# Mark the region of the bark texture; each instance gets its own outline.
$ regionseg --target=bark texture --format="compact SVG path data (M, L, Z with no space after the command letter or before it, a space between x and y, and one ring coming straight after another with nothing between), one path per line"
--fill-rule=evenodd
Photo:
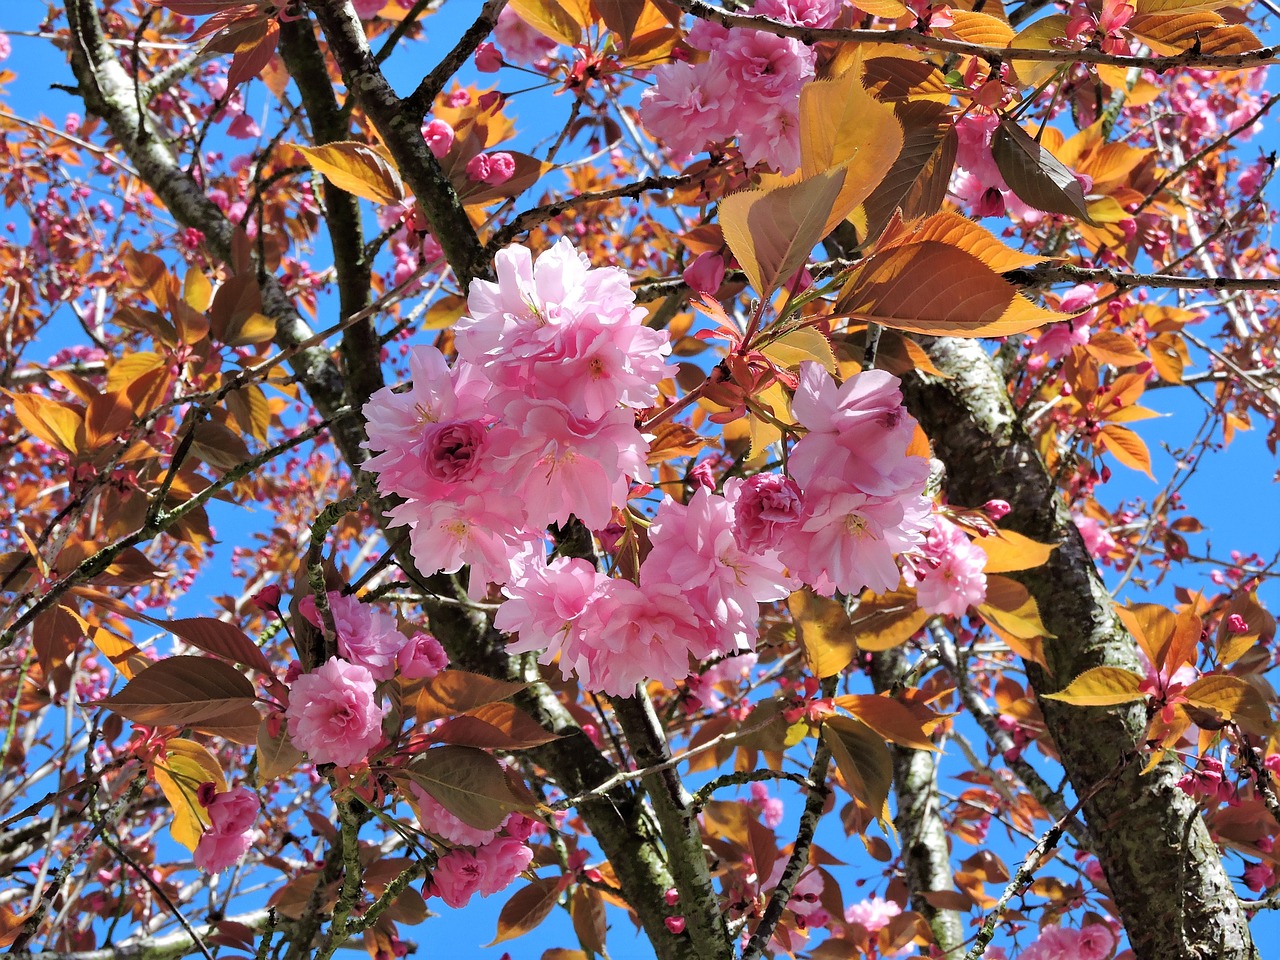
M906 882L910 893L911 908L921 914L929 924L938 946L946 956L961 956L965 937L962 917L958 911L937 907L927 894L954 890L948 833L940 809L937 779L937 754L889 743L892 758L895 808L894 823L900 837ZM877 692L890 691L899 686L909 668L904 650L900 647L872 655L871 676Z
M1138 744L1146 723L1143 707L1082 708L1041 699L1042 711L1075 791L1081 796L1106 777L1112 780L1085 804L1084 811L1096 853L1138 960L1252 960L1258 956L1241 906L1194 801L1175 786L1175 766L1164 763L1144 776ZM1111 599L1035 447L1013 411L1004 381L980 343L945 338L925 343L933 362L950 380L917 375L903 384L909 408L921 423L947 468L947 493L958 504L981 504L994 497L1007 500L1013 509L1003 525L1036 540L1059 545L1044 567L1014 575L1029 589L1052 636L1043 643L1048 671L1028 662L1028 675L1038 696L1058 691L1086 669L1104 664L1139 671L1136 645L1113 613Z

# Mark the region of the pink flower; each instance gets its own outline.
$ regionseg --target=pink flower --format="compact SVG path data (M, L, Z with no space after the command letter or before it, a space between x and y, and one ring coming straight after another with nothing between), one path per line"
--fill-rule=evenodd
M846 908L844 918L847 923L860 925L873 936L888 925L892 919L902 913L902 908L897 902L885 900L878 896L873 896Z
M562 654L560 665L563 676L574 670L584 688L623 697L634 695L637 684L650 679L669 684L689 674L689 651L705 646L705 629L679 587L665 583L638 587L626 580L608 579L583 614L583 652L577 661L568 663Z
M750 647L755 638L758 603L785 599L798 584L785 575L776 553L744 551L736 536L733 505L725 498L703 488L696 492L687 506L668 498L660 505L649 533L653 546L641 569L641 583L647 587L661 582L678 586L708 627L706 640L690 651L699 659Z
M363 409L368 435L367 448L382 451L363 465L379 475L379 489L409 496L422 480L420 443L441 423L478 420L485 415L490 383L476 368L466 363L458 363L451 369L439 350L430 346L416 346L410 355L411 388L399 394L386 387L376 392Z
M558 44L538 31L519 16L514 8L509 6L504 8L500 14L493 36L510 62L521 65L531 65L545 59L557 50Z
M897 588L900 577L895 555L923 544L932 504L922 496L869 497L834 480L827 480L806 491L806 519L800 530L792 533L782 554L793 574L826 596L837 590L854 595L865 587L879 593Z
M644 91L641 97L640 117L648 131L676 155L685 156L700 152L708 142L724 139L733 133L731 114L732 97L726 76L713 68L711 60L698 64L679 61L662 65L655 70L656 84Z
M779 798L770 795L766 786L762 783L755 782L750 785L751 803L761 809L761 819L765 826L771 829L775 828L781 823L784 816L785 808L784 802Z
M584 657L582 629L578 619L608 580L583 559L560 557L547 564L540 554L526 565L521 575L504 587L503 592L509 599L499 608L494 619L494 628L519 637L508 642L508 651L512 653L544 651L539 661L548 665L560 655L562 665L576 663Z
M470 826L450 812L428 793L415 783L410 783L410 789L422 829L451 843L470 846L478 846L490 842L497 835L497 830L483 830Z
M628 477L647 478L650 472L645 459L647 444L634 426L634 415L623 409L614 409L598 421L576 416L563 404L554 400L535 401L516 394L504 407L504 419L515 426L493 434L495 469L504 476L507 489L513 491L527 512L530 523L540 527L550 522L564 523L574 514L591 529L603 528L610 522L613 506L627 502Z
M450 124L440 119L433 119L423 126L422 132L430 150L437 159L442 159L447 155L453 144L455 137L455 132Z
M760 31L743 29L731 31L728 39L716 52L717 68L725 73L731 88L748 95L756 105L771 103L797 105L801 87L814 76L815 52L798 40ZM758 118L753 116L742 118L742 127L753 126Z
M502 55L492 42L484 42L477 47L474 59L477 70L482 73L490 73L497 72L503 65Z
M427 426L418 448L420 470L430 479L441 484L455 484L470 480L479 472L480 455L486 439L485 423L480 420L456 420Z
M1117 549L1117 543L1106 528L1098 521L1077 512L1072 512L1072 518L1084 541L1086 549L1090 555L1096 558L1105 560Z
M745 480L731 478L725 485L725 497L734 506L734 535L742 549L759 553L780 548L787 531L799 524L803 518L803 507L800 488L793 480L778 474L757 474Z
M297 748L304 751L316 764L332 763L342 766L350 766L363 760L382 738L381 723L386 711L377 701L375 680L369 670L362 666L346 663L334 657L314 671L301 676L292 684L286 717L290 737Z
M781 22L811 27L826 28L834 24L843 8L843 0L758 0L751 11L753 15L766 16Z
M397 655L397 662L401 676L407 679L430 679L448 667L448 658L440 642L433 636L423 633L417 633L401 649Z
M510 180L515 171L515 161L511 154L503 152L497 152L490 154L478 154L469 161L466 167L466 173L472 181L485 183L491 186L497 186Z
M724 258L718 254L710 252L703 252L683 271L682 278L687 285L696 292L713 296L723 283L726 271Z
M360 602L355 596L345 596L335 590L327 595L336 630L339 654L352 663L365 667L376 680L386 680L395 674L397 656L407 640L399 631L395 618ZM315 605L314 597L306 597L299 605L300 612L315 626L319 627L323 624Z
M495 496L491 489L460 490L455 497L433 501L412 501L398 505L388 512L397 525L409 524L412 552L424 574L439 572L455 573L465 565L471 566L470 585L474 595L482 596L488 583L505 583L511 574L510 561L533 537L525 531L526 520L522 504L512 498Z
M795 446L788 461L789 472L808 493L809 485L820 477L839 477L842 482L869 496L892 496L911 489L920 490L930 470L924 458L905 456L917 425L903 407L899 378L881 370L869 370L856 374L838 388L822 365L808 360L801 365L800 381L793 399L793 413L808 432Z
M977 606L986 600L987 584L985 572L986 555L971 541L959 527L940 516L934 516L932 529L928 533L923 552L927 562L918 569L908 566L904 574L908 584L916 586L919 606L931 614L959 617L966 614L970 606Z
M198 842L193 856L196 866L208 873L217 873L238 863L252 844L252 828L260 809L258 797L248 788L238 787L232 790L217 794L207 806L210 823Z
M533 857L532 849L519 840L511 837L501 837L485 844L475 851L475 856L484 869L478 890L485 897L503 890L521 873L529 866Z
M1115 938L1109 929L1101 924L1091 924L1080 929L1077 944L1077 960L1104 960L1112 954L1115 946Z
M386 0L353 0L353 6L358 16L363 20L367 20L377 16L385 5Z
M456 909L464 907L479 889L485 878L485 865L472 852L462 849L452 849L439 858L430 878L430 895L439 895L449 907Z

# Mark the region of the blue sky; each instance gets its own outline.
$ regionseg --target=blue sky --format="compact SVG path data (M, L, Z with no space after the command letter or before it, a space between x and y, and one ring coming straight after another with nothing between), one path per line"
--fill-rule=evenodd
M1275 518L1280 515L1280 493L1272 480L1278 465L1264 444L1267 425L1258 423L1253 431L1239 435L1228 449L1207 456L1185 489L1185 498L1208 531L1193 539L1193 547L1212 543L1214 555L1225 556L1233 549L1270 558L1280 546ZM514 960L538 957L547 946L577 946L567 914L558 911L535 935L485 950L481 945L491 940L505 895L499 894L459 912L448 911L407 935L419 943L421 956L443 949L459 956L497 959L508 950ZM1152 450L1157 482L1112 463L1115 477L1102 494L1104 502L1154 497L1171 471L1173 459L1160 445L1182 443L1202 403L1187 391L1173 389L1150 392L1144 402L1168 416L1137 425ZM9 105L29 117L44 113L56 122L81 106L74 97L48 88L51 82L69 82L69 70L47 41L14 36L12 57L5 66L20 74ZM429 42L425 58L393 57L392 77L404 91L415 79L409 68L419 69L451 45L462 23L458 10L473 11L474 5L453 3L427 21ZM181 607L184 614L208 613L209 598L237 587L226 573L232 541L228 538ZM876 873L856 840L846 840L838 827L828 821L818 840L856 866L839 873L848 900L854 890L854 876ZM616 960L639 960L653 956L645 940L633 936L631 926L621 914L611 911L610 954ZM215 527L244 536L252 530L269 528L271 518L260 513L245 516L244 508L216 505L211 511ZM0 28L18 30L33 29L47 10L41 0L5 0ZM541 94L537 105L558 124L568 112L568 101ZM1013 868L1025 843L1016 848L1000 839L999 828L992 828L992 845ZM249 95L249 113L260 118L266 100L260 86ZM1171 599L1168 586L1175 582L1196 588L1198 575L1173 577L1160 592L1160 599ZM785 791L789 825L795 823L801 804L796 794ZM1280 928L1270 917L1255 923L1259 936L1274 935ZM521 129L521 144L541 141L545 130ZM51 330L43 343L51 354L59 345L60 331ZM516 110L521 119L539 114L530 101ZM499 76L502 86L524 85L514 74ZM1259 140L1262 147L1274 146L1278 139L1269 131ZM864 892L883 892L883 882L865 887ZM33 361L44 358L39 348L28 355ZM1263 588L1263 597L1275 599L1270 585ZM969 730L970 738L981 743L981 736ZM1131 586L1123 596L1137 597ZM322 309L335 307L331 302L322 302ZM952 780L943 789L958 789ZM484 86L494 80L480 77ZM949 773L964 767L961 761Z

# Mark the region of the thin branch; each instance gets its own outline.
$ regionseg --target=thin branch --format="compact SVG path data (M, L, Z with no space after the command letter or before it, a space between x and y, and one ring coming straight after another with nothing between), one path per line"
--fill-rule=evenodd
M509 0L486 0L477 18L467 29L459 40L434 69L424 77L412 94L404 100L405 109L420 120L424 117L446 84L496 27L498 16Z
M758 30L780 36L795 38L808 45L824 42L897 44L980 58L992 63L1020 60L1065 63L1105 64L1125 68L1149 69L1159 73L1181 69L1203 69L1236 70L1279 62L1276 47L1264 47L1243 53L1219 55L1206 55L1199 52L1199 44L1179 54L1164 56L1115 55L1091 48L1073 50L989 46L933 36L914 28L896 30L813 28L786 24L761 16L733 13L700 0L670 0L674 5L697 18L724 26Z

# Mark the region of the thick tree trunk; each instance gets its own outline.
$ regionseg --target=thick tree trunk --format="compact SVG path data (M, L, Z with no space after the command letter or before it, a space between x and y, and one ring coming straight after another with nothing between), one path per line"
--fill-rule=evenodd
M1146 723L1142 706L1085 709L1041 699L1041 708L1077 795L1109 779L1083 807L1093 843L1138 960L1253 960L1258 954L1237 897L1195 803L1175 786L1176 769L1165 763L1145 775L1138 744ZM1111 599L1036 449L1013 410L1004 381L980 343L947 338L925 344L935 365L953 379L914 376L903 385L908 405L933 442L937 456L947 465L947 494L957 504L976 505L993 498L1007 499L1013 510L1003 525L1038 541L1060 544L1044 567L1016 575L1029 589L1053 638L1044 642L1048 671L1028 662L1028 674L1037 695L1058 691L1084 670L1103 664L1140 670L1135 644L1114 615Z

